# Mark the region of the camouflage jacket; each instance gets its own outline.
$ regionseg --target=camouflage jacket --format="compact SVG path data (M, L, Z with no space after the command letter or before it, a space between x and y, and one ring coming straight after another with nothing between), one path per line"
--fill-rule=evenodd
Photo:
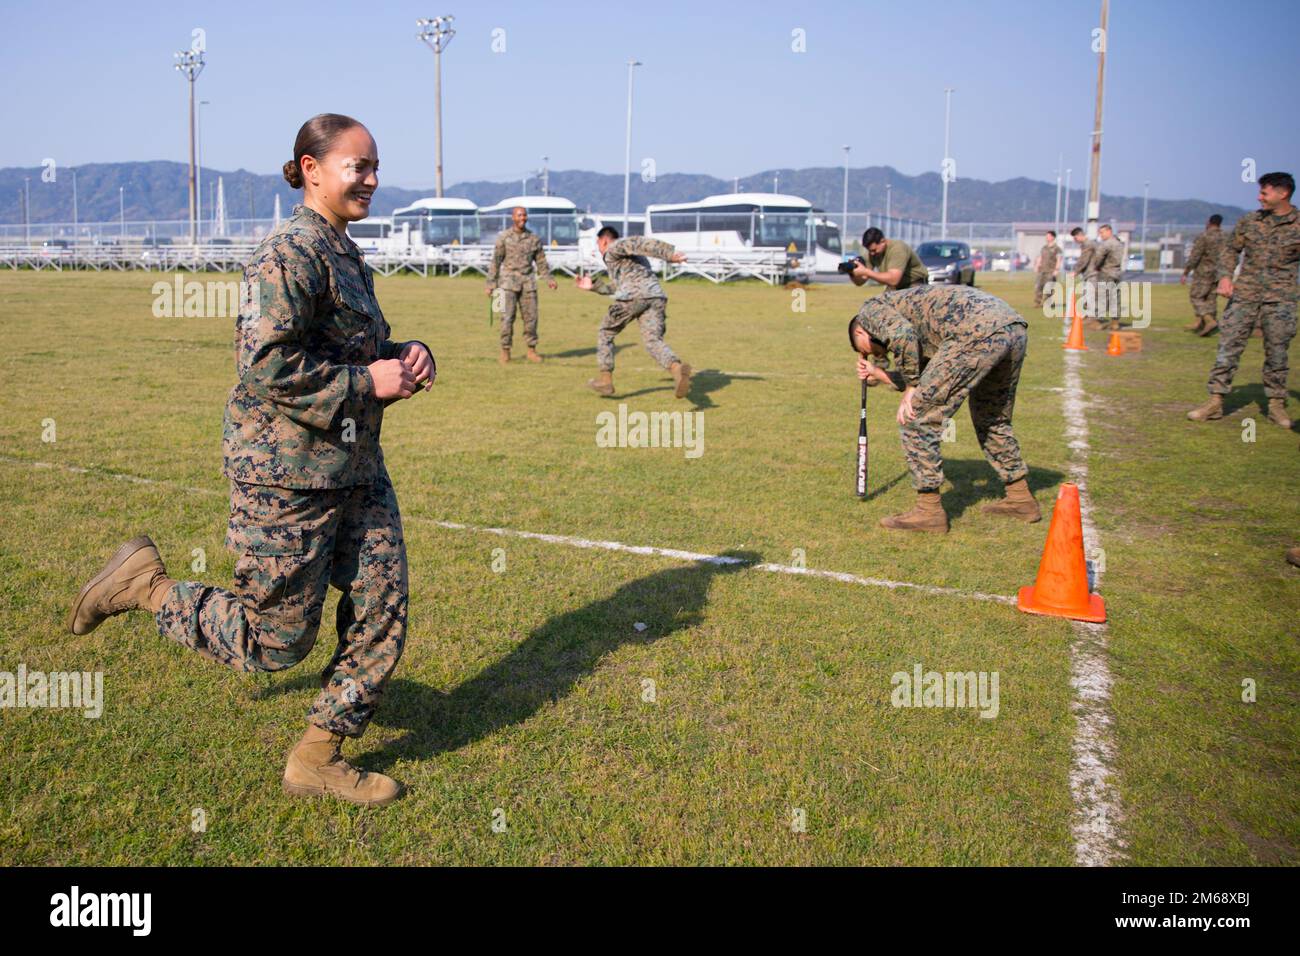
M1054 242L1049 244L1045 244L1041 251L1041 257L1039 261L1038 273L1043 274L1053 274L1058 270L1061 248Z
M976 288L943 284L936 284L886 292L867 300L857 315L858 322L872 338L885 346L894 362L904 387L916 385L930 360L942 344L951 341L974 344L1009 326L1017 324L1027 326L1026 320L1001 299Z
M1102 240L1097 244L1091 267L1101 278L1113 281L1118 280L1122 277L1124 269L1124 245L1118 237L1112 235L1110 239Z
M1080 245L1080 253L1074 271L1074 275L1091 276L1097 271L1094 264L1097 253L1097 243L1090 239L1085 238Z
M541 238L526 228L521 231L511 227L498 234L487 279L489 285L511 291L531 291L537 288L537 277L549 278L550 272Z
M648 237L629 237L616 241L608 247L603 257L609 278L599 277L593 280L593 290L603 295L613 295L616 300L627 300L641 298L667 298L646 256L667 260L675 254L675 248L671 244Z
M1184 276L1194 272L1196 281L1215 281L1218 277L1219 261L1223 253L1223 247L1226 238L1221 228L1209 228L1198 236L1194 242L1183 271Z
M371 483L384 468L380 440L384 403L374 397L374 383L367 366L377 360L395 358L406 343L391 341L390 330L377 303L369 270L353 240L338 234L320 214L299 204L288 218L259 244L243 274L249 292L240 310L235 337L236 383L227 400L223 432L223 474L239 482L296 489L338 488Z
M1296 303L1297 299L1297 279L1300 262L1300 210L1294 207L1285 215L1281 216L1258 210L1239 220L1228 241L1224 243L1218 266L1218 278L1231 278L1239 254L1243 253L1240 273L1234 283L1233 298L1248 301Z

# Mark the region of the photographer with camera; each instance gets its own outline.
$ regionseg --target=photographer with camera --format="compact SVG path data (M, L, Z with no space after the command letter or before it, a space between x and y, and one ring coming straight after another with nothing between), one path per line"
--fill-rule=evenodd
M857 257L839 265L839 272L849 275L854 284L860 286L871 280L877 281L891 291L926 284L929 280L928 270L911 247L900 240L886 240L880 228L870 227L862 234L862 246L868 256L867 260Z

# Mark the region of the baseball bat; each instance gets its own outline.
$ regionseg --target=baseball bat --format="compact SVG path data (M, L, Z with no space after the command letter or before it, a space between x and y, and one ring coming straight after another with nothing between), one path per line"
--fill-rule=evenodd
M856 477L856 494L859 499L865 499L867 495L868 449L868 437L866 420L868 385L867 380L861 380L861 402L859 428L857 442Z

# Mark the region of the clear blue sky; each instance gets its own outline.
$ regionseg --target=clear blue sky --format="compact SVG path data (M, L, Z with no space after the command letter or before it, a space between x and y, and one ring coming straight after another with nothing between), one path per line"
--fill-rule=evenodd
M622 172L627 58L638 57L633 158L653 157L659 172L700 172L728 178L770 168L841 164L841 144L852 144L852 166L891 164L909 175L937 168L943 152L943 87L953 85L952 149L959 177L1054 179L1060 151L1077 187L1085 183L1096 76L1091 40L1099 0L747 3L379 2L236 2L5 4L0 15L0 58L7 76L26 80L4 100L0 166L36 166L47 156L63 165L102 161L186 159L185 84L171 63L196 26L207 31L208 65L200 79L205 167L273 172L288 158L299 123L318 111L346 112L368 123L380 145L381 181L403 186L432 185L433 54L415 38L417 17L453 12L458 32L444 56L446 182L518 178L549 154L551 168ZM1153 195L1253 205L1254 189L1241 182L1241 160L1300 173L1296 24L1300 4L1259 0L1112 0L1101 186L1108 193L1138 195L1149 178ZM506 52L492 53L492 30L505 29ZM807 52L792 52L792 31L805 30Z

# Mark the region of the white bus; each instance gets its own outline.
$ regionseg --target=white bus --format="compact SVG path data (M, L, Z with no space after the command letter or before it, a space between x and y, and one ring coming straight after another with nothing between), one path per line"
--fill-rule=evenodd
M475 245L480 243L482 233L477 205L470 200L461 198L430 198L419 199L409 206L394 210L392 218L394 234L408 229L408 241L411 246Z
M387 249L392 240L393 226L391 217L373 216L359 221L348 223L346 229L347 234L357 245L363 253L374 254Z
M577 208L573 202L565 198L552 196L516 196L478 210L484 243L493 243L497 234L512 225L511 213L514 208L520 206L526 209L529 217L528 228L540 237L545 247L577 246L579 242L579 218Z
M740 251L755 248L781 248L806 268L810 266L819 272L835 272L841 259L841 243L838 226L818 213L809 201L797 196L763 193L738 193L711 196L694 203L652 204L646 208L646 234L671 243L685 253Z

